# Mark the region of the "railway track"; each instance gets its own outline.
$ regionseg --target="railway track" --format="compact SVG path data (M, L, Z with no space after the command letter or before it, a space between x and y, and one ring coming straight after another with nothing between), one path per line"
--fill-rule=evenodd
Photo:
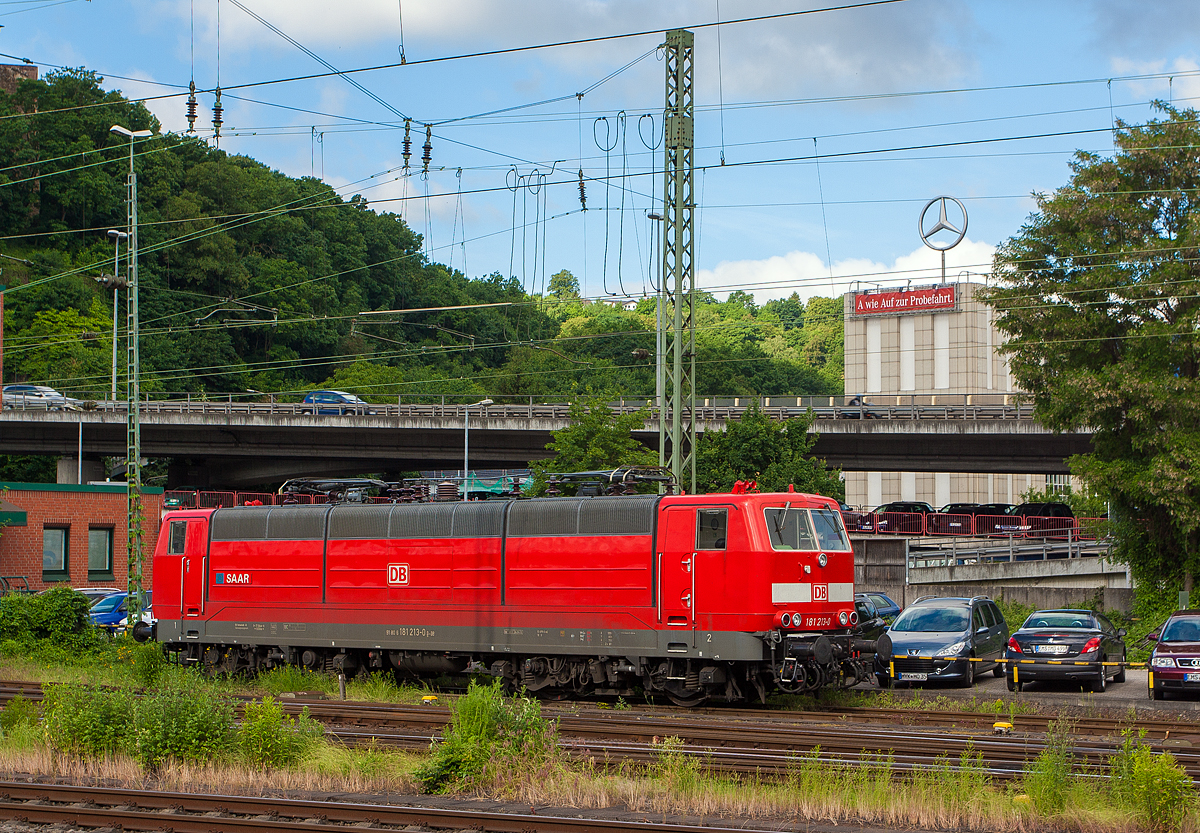
M475 830L490 833L585 833L591 831L662 833L695 833L697 826L526 814L520 815L407 806L146 791L0 781L0 819L132 831L170 830L176 833L209 833L214 830L254 833L265 831L345 831L348 826L387 830ZM724 833L731 828L704 827L713 833Z
M966 712L926 714L900 709L850 709L839 712L797 712L750 710L661 710L645 708L611 711L580 704L551 705L543 713L556 721L563 750L571 757L606 762L653 762L661 758L663 738L674 737L682 741L677 753L695 758L709 771L783 774L807 760L834 762L886 761L900 773L937 764L956 769L962 756L977 757L993 780L1015 780L1045 746L1044 732L1052 717L1022 716L1013 735L992 735L993 716ZM372 743L413 750L427 748L450 721L450 710L441 706L415 706L340 701L284 699L286 709L296 714L307 707L311 716L325 724L329 734L348 744ZM1200 781L1200 725L1158 720L1136 722L1153 748L1169 748L1193 778ZM1111 719L1087 718L1076 723L1074 755L1092 771L1102 774L1120 742L1119 731L1131 724ZM21 692L32 699L41 696L37 683L0 684L0 701Z

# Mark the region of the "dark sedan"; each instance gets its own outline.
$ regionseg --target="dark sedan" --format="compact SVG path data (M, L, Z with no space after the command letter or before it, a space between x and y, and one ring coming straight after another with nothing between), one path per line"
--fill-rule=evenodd
M1107 665L1103 663L1124 663L1126 657L1125 630L1116 628L1103 615L1087 610L1044 610L1033 613L1019 629L1010 636L1006 653L1008 690L1017 692L1028 682L1052 680L1080 682L1094 692L1104 692L1109 676L1116 682L1125 682L1125 665Z
M875 591L864 591L855 595L856 601L860 596L867 598L874 606L879 615L890 623L902 610L901 606L884 593Z

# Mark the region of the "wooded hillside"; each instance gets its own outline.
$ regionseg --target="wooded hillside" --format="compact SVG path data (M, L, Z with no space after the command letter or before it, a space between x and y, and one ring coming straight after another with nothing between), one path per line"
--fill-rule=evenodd
M319 179L288 177L248 157L229 155L190 137L164 133L146 108L102 87L102 79L87 71L69 71L21 82L15 94L0 98L0 242L5 292L4 381L36 381L81 396L101 397L108 390L112 351L112 292L95 279L113 271L113 247L107 229L125 229L128 141L109 133L112 124L156 132L138 146L142 389L151 393L290 393L325 386L352 390L369 399L393 399L397 394L526 395L548 398L601 390L635 396L653 392L654 301L641 300L634 311L581 299L571 273L559 272L546 298L526 295L518 281L499 272L473 278L425 258L419 237L395 214L375 211L358 195L345 200ZM737 291L724 303L704 294L698 312L698 391L706 395L836 394L842 391L842 300L785 298L757 308L750 295ZM420 312L359 317L366 310L425 310Z

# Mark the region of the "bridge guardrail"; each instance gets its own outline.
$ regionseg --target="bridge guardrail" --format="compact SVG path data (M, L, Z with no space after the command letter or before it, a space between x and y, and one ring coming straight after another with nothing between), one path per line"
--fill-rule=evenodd
M1013 394L940 394L879 397L879 403L847 405L842 396L738 397L697 397L696 420L737 420L756 402L766 415L779 419L804 415L811 408L817 420L846 419L925 420L1032 420L1032 406ZM173 398L145 400L140 409L146 414L175 413L227 415L302 416L329 418L335 414L314 414L314 405L297 401L255 400L229 395L225 399L195 398L190 394ZM467 406L442 396L440 401L406 401L399 396L396 403L355 406L337 405L344 416L462 418ZM495 405L472 409L471 418L493 419L516 418L567 419L569 404L538 402L533 398L496 396ZM610 403L616 412L631 413L652 406L653 397L626 397ZM126 413L126 402L118 400L84 400L84 410L104 413ZM6 399L4 410L26 411L24 403L11 405Z

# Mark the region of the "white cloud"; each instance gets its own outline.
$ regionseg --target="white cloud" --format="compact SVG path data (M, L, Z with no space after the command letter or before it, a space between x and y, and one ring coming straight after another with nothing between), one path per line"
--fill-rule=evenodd
M900 256L890 265L863 258L851 258L835 262L831 271L818 255L808 252L796 251L759 260L725 261L710 270L700 270L697 276L697 286L714 292L720 296L737 289L752 293L759 305L773 299L787 297L796 291L804 300L814 296L837 296L856 287L899 286L936 282L941 279L941 261L938 253L923 246L908 254ZM995 247L990 244L967 239L947 253L946 279L980 281L990 270Z
M1111 65L1115 73L1122 75L1161 74L1181 73L1180 77L1141 80L1125 82L1134 95L1143 98L1155 98L1167 101L1174 100L1178 106L1195 107L1200 96L1200 63L1192 59L1180 57L1171 62L1166 60L1140 61L1119 57L1111 59Z
M834 12L722 27L720 65L726 100L767 95L848 93L858 91L884 92L915 85L926 87L957 78L972 70L975 62L965 44L975 36L978 26L964 6L951 0L929 0L923 3ZM501 4L484 0L408 0L402 4L406 57L412 60L453 53L672 28L714 21L716 11L710 0L665 0L651 4L638 0L520 0ZM343 70L355 64L353 48L400 42L400 16L393 0L359 0L333 8L324 0L241 0L249 9ZM608 41L590 45L525 53L556 66L561 72L547 75L548 83L574 83L620 64L633 49L654 46L652 37L631 41ZM295 47L232 4L225 3L221 21L221 46L227 54L260 50L281 54L295 51ZM716 29L697 29L696 60L698 83L705 100L716 98L718 64ZM720 7L724 21L780 12L772 0L731 0ZM216 4L196 5L198 37L213 43L216 31ZM190 7L178 3L173 14L186 16ZM523 82L537 85L537 75Z

